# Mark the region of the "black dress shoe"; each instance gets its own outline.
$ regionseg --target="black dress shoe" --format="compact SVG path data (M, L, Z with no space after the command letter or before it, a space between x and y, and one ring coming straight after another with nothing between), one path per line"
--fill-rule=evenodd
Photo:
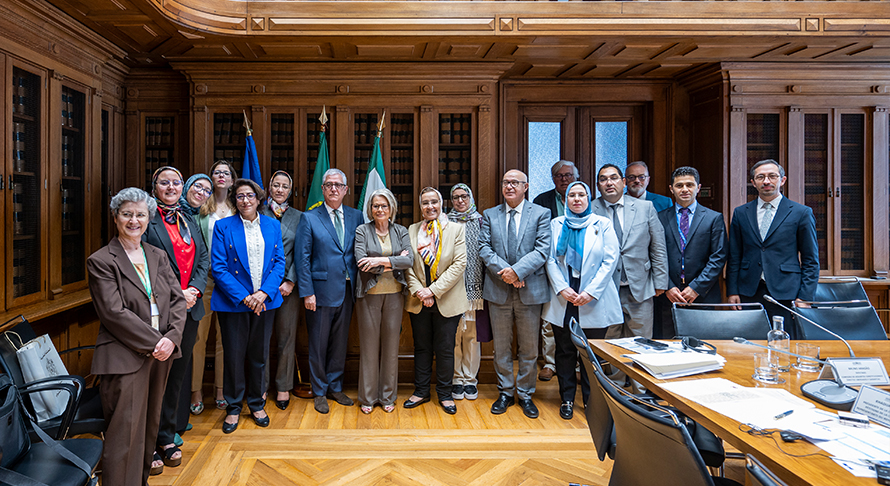
M238 425L238 422L233 423L235 424L230 424L226 422L223 422L222 426L222 430L224 434L229 434L233 432L237 429Z
M519 399L518 401L519 405L522 409L523 413L529 418L535 419L538 418L539 413L537 408L533 402L531 398L527 399Z
M560 417L566 420L571 420L573 417L573 402L566 401L562 403L559 413Z
M418 401L412 401L410 398L405 400L403 404L403 408L410 409L415 408L421 405L430 401L430 397L425 397Z
M440 404L442 408L447 414L454 415L458 412L457 411L456 405L445 405L444 402L440 402Z
M491 413L497 415L505 413L507 408L515 404L514 398L505 394L501 393L496 401L492 404L491 409Z
M268 414L264 417L260 418L255 415L256 414L251 414L252 417L256 425L260 427L268 427L270 424L270 419L268 415Z
M277 407L281 410L285 410L288 408L290 401L289 397L288 399L284 400L275 400L275 403Z

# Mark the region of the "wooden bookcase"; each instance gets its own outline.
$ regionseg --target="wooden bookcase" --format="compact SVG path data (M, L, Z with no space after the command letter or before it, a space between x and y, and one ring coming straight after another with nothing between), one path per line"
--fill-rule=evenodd
M177 160L175 148L175 116L151 116L145 115L144 120L144 131L145 149L143 178L146 191L151 191L151 180L154 173L158 168L165 166L177 166Z
M87 185L86 181L89 174L89 164L87 163L89 127L87 123L87 110L88 88L63 82L60 101L61 111L61 162L57 168L60 174L61 200L61 242L59 246L61 266L61 285L63 289L67 286L77 285L84 288L86 280L86 261L89 241L87 223L88 216Z

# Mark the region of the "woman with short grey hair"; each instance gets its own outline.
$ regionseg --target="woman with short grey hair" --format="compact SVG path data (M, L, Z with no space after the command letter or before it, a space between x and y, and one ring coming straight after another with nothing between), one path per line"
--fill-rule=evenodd
M115 217L119 215L120 208L127 202L136 203L145 203L148 211L149 219L154 218L157 210L157 201L145 191L135 187L129 187L120 191L112 198L109 206L112 213Z
M355 238L355 256L359 270L356 292L360 341L361 345L358 396L362 412L370 414L375 404L380 404L386 413L394 412L397 393L398 363L398 348L404 304L404 294L407 283L403 272L413 265L413 256L410 247L410 239L406 228L394 222L397 209L395 197L390 190L384 188L371 193L367 214L371 222L357 226Z

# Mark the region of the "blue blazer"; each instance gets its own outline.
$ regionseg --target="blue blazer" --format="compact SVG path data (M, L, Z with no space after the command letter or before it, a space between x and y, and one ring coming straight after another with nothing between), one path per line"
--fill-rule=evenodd
M757 218L757 199L735 209L730 223L729 240L729 254L726 279L727 295L737 295L754 296L763 273L769 295L778 300L812 300L819 276L818 245L816 237L815 221L812 209L782 197L765 239L761 240Z
M653 193L647 190L645 196L645 200L652 202L656 212L660 212L668 208L673 206L673 201L671 198L661 195Z
M295 260L298 274L297 285L300 298L316 295L316 306L331 307L340 307L346 296L354 300L355 291L347 290L346 281L348 277L353 283L353 290L357 283L357 267L354 253L356 229L365 222L361 211L342 205L344 220L344 248L340 245L336 232L325 205L324 204L304 213L297 228L295 252Z
M211 298L211 310L225 312L252 312L242 301L253 292L253 285L249 267L245 233L241 215L237 214L217 221L214 228L211 252L211 266L216 286ZM283 301L279 288L285 273L285 263L280 226L277 220L260 214L261 232L265 243L263 272L261 290L267 294L266 310L278 308Z
M687 285L700 295L694 303L720 303L722 299L719 279L723 272L727 252L725 223L722 215L698 203L697 209L689 227L685 252L685 267L681 249L681 240L677 219L676 210L673 205L657 214L664 228L669 268L670 287L676 287L681 290L685 287L680 278L681 269L685 268L685 278Z

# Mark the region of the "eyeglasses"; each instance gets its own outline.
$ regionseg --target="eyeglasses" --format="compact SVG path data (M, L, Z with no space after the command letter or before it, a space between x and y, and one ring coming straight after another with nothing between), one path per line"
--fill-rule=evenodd
M347 185L340 183L327 182L327 183L322 184L324 188L330 191L335 189L339 191L339 190L343 190L348 187L347 186Z
M568 173L566 174L557 174L553 176L554 179L567 180L568 180L572 181L576 179L574 173Z
M165 188L171 185L171 183L174 187L178 187L182 185L182 181L180 180L159 180L158 182L157 180L157 185Z
M637 180L641 181L639 182L644 182L645 180L649 178L649 176L647 175L642 175L636 176L630 175L626 175L625 178L627 182L633 182Z
M236 195L236 199L239 201L251 201L255 199L257 194L253 193L242 193Z
M137 213L127 211L125 212L120 212L119 214L123 219L128 220L129 220L135 217L137 219L147 219L148 217L147 213L145 213L141 212Z
M206 195L206 196L210 196L212 194L212 190L210 189L205 188L196 184L192 186L192 190L197 193L202 193Z
M511 187L515 188L519 187L523 184L528 184L524 181L512 180L503 180L502 182L502 186L505 187Z
M770 174L758 174L758 175L754 177L754 180L758 182L762 182L768 179L772 181L777 181L781 178L780 174L776 173L772 173Z
M213 176L220 176L229 177L231 176L231 172L222 170L214 170L212 173Z
M600 183L613 182L617 182L622 179L619 175L613 175L611 176L602 176L598 178L598 182Z
M377 210L385 210L389 209L390 206L387 204L374 204L373 206L372 204L372 209L376 211Z
M470 199L470 197L467 193L462 195L453 195L452 198L453 201L466 201Z

